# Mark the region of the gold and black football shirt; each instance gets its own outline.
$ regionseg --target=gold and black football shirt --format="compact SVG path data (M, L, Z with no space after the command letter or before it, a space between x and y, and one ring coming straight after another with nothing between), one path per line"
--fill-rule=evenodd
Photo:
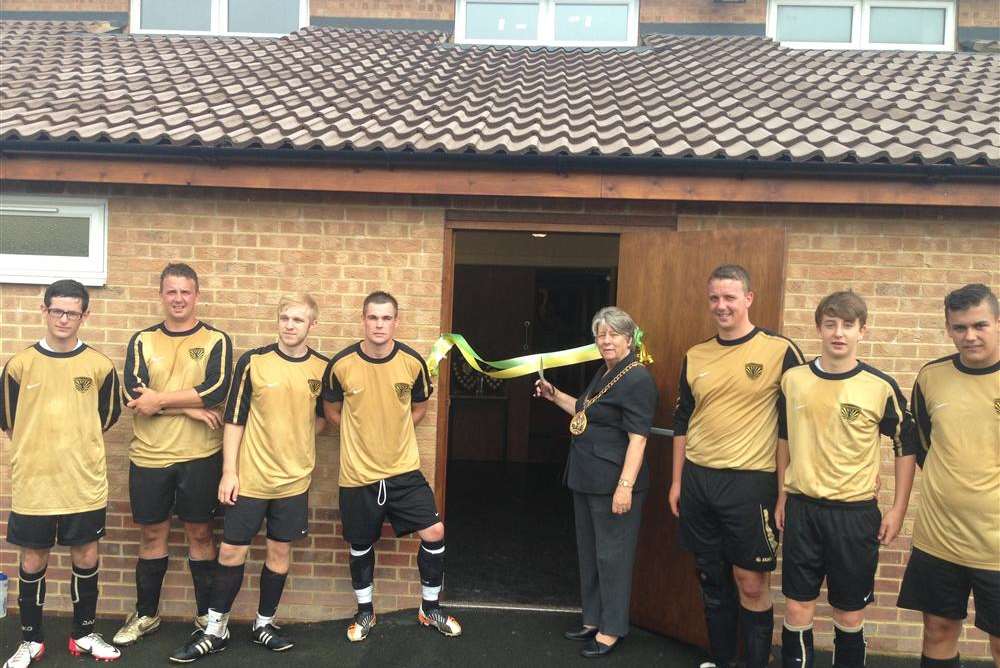
M323 415L321 395L322 378L329 360L311 349L301 358L290 357L282 352L276 343L244 353L237 364L225 412L225 422L245 426L239 452L238 469L241 496L264 499L286 498L308 491L315 462L315 420Z
M780 437L788 440L790 462L785 474L785 491L818 499L842 502L868 501L875 498L881 435L889 437L896 457L916 454L903 436L913 429L912 419L906 409L906 402L895 381L888 375L860 361L854 369L841 373L827 373L820 368L816 359L809 364L790 369L781 379L782 402L779 408Z
M803 356L795 344L788 339L756 327L748 334L738 339L726 340L714 337L689 349L683 361L680 375L678 400L673 422L674 435L686 436L686 459L698 465L716 469L730 469L774 471L778 433L777 410L780 377L785 370L803 363Z
M928 363L919 373L912 392L912 408L917 428L913 441L922 470L919 501L913 533L913 545L923 551L950 562L978 569L1000 570L1000 363L981 369L965 367L957 354Z
M0 377L0 430L12 430L11 474L13 511L24 515L58 515L98 510L107 506L108 492L105 445L102 434L117 421L121 410L119 380L113 364L107 357L84 344L69 352L53 352L39 343L14 355L4 368Z
M328 402L343 402L340 430L340 467L339 484L343 487L357 487L419 469L420 463L411 405L429 399L432 388L426 364L415 350L397 341L392 352L382 359L371 358L362 351L360 342L350 346L333 357L325 373L323 397Z
M181 332L170 332L161 323L135 333L128 344L123 377L123 390L125 402L139 397L136 387L148 387L160 393L194 388L208 409L225 403L232 375L233 351L228 335L200 321L193 329ZM144 416L136 414L133 420L134 435L129 452L130 460L139 467L162 468L177 463L207 457L221 450L223 431L210 429L205 423L180 414Z

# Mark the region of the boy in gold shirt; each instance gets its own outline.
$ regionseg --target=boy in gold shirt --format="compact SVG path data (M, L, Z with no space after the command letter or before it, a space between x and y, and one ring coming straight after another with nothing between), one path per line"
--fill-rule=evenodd
M47 326L46 337L12 357L0 375L0 427L11 441L12 511L8 519L7 542L20 547L19 604L23 639L13 656L4 664L4 668L23 668L42 658L45 648L42 630L42 612L46 590L45 576L50 551L56 542L69 547L72 562L73 630L67 646L73 655L88 654L104 662L118 659L121 653L94 631L98 592L98 542L104 534L108 494L104 433L120 416L119 379L111 360L79 340L78 331L89 315L89 293L78 281L60 280L47 287L42 308Z
M950 293L945 299L946 330L959 352L926 364L918 374L911 399L917 428L913 444L923 471L920 500L913 532L913 549L902 582L898 607L922 611L924 625L921 664L924 668L955 668L959 667L958 641L967 612L970 591L975 597L975 626L988 633L993 660L1000 666L1000 306L996 295L985 285L972 283Z
M267 519L266 559L260 574L260 598L257 617L251 629L252 642L275 652L291 650L293 643L280 635L273 622L290 566L291 541L308 537L308 492L315 463L315 435L325 427L320 396L322 379L328 360L308 347L306 339L316 324L317 304L309 294L295 298L283 297L278 308L278 342L246 352L238 362L226 407L223 443L223 472L218 488L218 500L227 507L217 569L209 596L208 622L203 634L197 631L186 644L171 655L171 662L188 663L226 648L229 638L228 621L231 607L241 587L251 541Z
M916 460L903 436L913 429L904 399L894 379L857 359L858 344L866 332L867 306L856 293L835 291L820 302L814 316L822 347L821 357L784 373L781 382L782 401L779 405L778 472L783 483L776 508L777 522L784 539L782 590L787 600L781 648L784 668L813 668L813 620L821 586L825 578L835 631L834 668L859 668L865 665L864 608L873 601L879 545L889 545L899 533L913 481ZM891 438L895 462L895 489L893 507L882 517L876 499L881 435Z

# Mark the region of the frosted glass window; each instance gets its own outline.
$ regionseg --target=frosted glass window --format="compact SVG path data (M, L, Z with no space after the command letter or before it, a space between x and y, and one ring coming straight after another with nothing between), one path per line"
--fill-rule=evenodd
M784 42L807 42L850 43L852 39L853 7L826 6L780 5L777 9L777 40Z
M941 45L945 43L946 9L941 8L891 7L872 7L870 11L870 32L869 41L873 43Z
M142 30L167 31L202 31L207 32L212 29L212 0L141 0L140 25Z
M64 257L85 257L89 255L90 217L58 217L24 214L0 214L0 254L57 256Z
M468 3L466 9L466 38L471 39L519 40L534 40L538 38L538 4L533 4L496 2L498 3Z
M629 6L621 4L560 4L555 7L555 35L557 41L576 42L624 42L628 37Z
M285 34L293 32L299 29L299 0L228 0L228 32L233 32Z

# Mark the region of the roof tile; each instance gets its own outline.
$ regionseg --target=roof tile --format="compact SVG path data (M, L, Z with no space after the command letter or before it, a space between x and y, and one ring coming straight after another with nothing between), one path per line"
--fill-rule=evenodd
M472 152L485 154L614 155L841 162L954 163L999 166L1000 61L992 54L792 50L762 38L646 35L637 49L575 49L455 46L445 33L307 28L282 38L115 35L108 26L81 23L0 21L0 141L74 140L97 142L311 149Z

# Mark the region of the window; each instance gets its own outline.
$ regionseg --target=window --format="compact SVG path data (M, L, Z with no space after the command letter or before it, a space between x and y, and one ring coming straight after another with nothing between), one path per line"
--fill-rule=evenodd
M792 48L838 48L928 50L955 50L955 0L770 0L767 21L767 35Z
M0 201L0 283L47 284L63 278L75 279L86 285L101 286L107 282L107 205L105 201L62 198L5 196Z
M456 0L456 42L471 44L545 45L556 46L633 46L637 43L638 29L638 0Z
M130 30L134 33L215 34L250 36L279 36L288 34L309 24L309 0L131 0L130 19Z

